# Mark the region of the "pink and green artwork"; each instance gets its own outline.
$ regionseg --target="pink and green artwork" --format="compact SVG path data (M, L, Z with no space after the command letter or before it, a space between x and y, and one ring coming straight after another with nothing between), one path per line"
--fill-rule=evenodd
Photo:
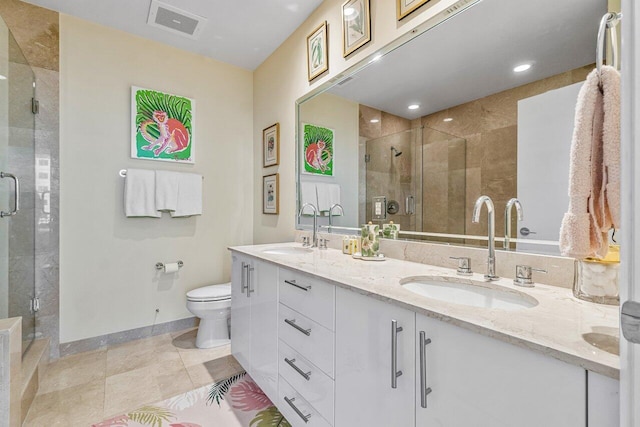
M306 173L323 175L328 176L333 176L334 162L334 131L331 129L310 124L303 124L304 138L304 170Z
M189 163L194 163L195 159L194 144L194 121L195 101L189 98L136 87L132 87L132 135L131 152L132 158Z

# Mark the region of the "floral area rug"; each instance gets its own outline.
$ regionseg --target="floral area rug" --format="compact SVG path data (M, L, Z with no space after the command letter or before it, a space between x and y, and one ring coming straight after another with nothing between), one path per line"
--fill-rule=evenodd
M138 427L142 426L153 427L291 427L284 417L254 381L244 372L210 385L202 387L155 404L142 407L130 412L93 425L91 427Z

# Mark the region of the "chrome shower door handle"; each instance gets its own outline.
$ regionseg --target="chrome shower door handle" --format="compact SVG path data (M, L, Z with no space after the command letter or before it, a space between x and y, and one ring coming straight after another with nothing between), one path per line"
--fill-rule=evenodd
M15 188L14 195L14 209L8 212L0 211L0 218L8 216L12 216L16 215L19 210L20 200L20 186L19 179L14 175L10 173L4 172L0 172L0 178L9 178L13 179Z
M432 389L426 385L427 381L426 374L427 369L426 354L426 345L431 344L431 339L426 338L426 333L423 331L421 331L419 336L420 342L420 382L421 404L421 408L427 408L427 396L431 393Z
M407 215L411 215L415 214L415 199L413 195L410 195L406 197L405 202L405 212Z
M398 351L397 344L398 333L404 329L397 326L397 321L392 319L391 324L391 388L396 389L397 387L397 378L402 375L402 370L398 371L397 366Z

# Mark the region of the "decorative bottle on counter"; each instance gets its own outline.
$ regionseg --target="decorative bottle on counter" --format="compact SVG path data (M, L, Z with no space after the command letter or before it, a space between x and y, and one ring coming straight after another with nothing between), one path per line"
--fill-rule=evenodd
M392 221L389 222L391 223L387 223L383 224L383 237L386 238L393 239L397 239L400 229L400 225L396 224Z
M361 253L363 257L374 257L378 255L379 249L379 225L375 225L371 222L362 226L361 231L362 240L361 241Z
M611 245L607 256L603 259L588 258L576 261L576 272L575 272L573 293L576 298L596 303L612 305L619 305L619 246Z

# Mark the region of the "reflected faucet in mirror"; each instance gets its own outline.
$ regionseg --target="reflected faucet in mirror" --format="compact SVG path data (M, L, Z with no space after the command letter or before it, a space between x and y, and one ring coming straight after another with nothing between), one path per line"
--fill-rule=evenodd
M495 273L495 210L493 202L491 198L485 195L478 198L475 204L472 216L472 223L479 223L481 210L483 205L486 205L488 217L488 248L487 271L484 277L486 281L494 281L500 279Z
M507 203L505 211L505 223L504 246L505 250L510 248L511 229L511 215L513 206L515 206L517 215L517 220L522 222L523 218L523 208L521 202L516 198L511 198Z
M328 231L331 232L332 230L333 220L332 222L334 208L339 208L340 212L340 215L344 215L344 210L340 203L336 203L331 206L329 210L329 226Z
M310 203L305 203L300 210L298 215L299 217L303 215L305 208L310 207L313 209L313 234L311 247L317 247L318 240L317 239L317 219L318 211L316 207L312 204Z

